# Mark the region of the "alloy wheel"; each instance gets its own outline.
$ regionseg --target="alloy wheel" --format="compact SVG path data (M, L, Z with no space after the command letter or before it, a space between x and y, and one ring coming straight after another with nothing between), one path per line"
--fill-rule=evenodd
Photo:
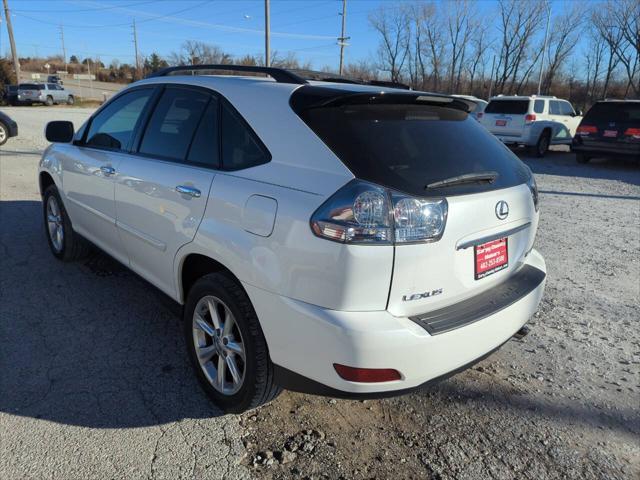
M192 324L193 342L200 367L208 381L217 391L225 395L232 395L238 392L243 385L246 368L246 359L243 339L233 314L227 305L217 297L209 295L199 300L194 310Z
M47 226L50 240L56 252L61 252L64 244L64 225L60 207L55 196L52 195L47 198Z

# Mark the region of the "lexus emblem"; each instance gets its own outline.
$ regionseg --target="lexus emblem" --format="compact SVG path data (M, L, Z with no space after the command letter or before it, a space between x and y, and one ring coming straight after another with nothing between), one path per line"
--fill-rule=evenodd
M506 219L509 213L509 207L507 202L502 200L496 203L495 212L497 218L501 220L502 220Z

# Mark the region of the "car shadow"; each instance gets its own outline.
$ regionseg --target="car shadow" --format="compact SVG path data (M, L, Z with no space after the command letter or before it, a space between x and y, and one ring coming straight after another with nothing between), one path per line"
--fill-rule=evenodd
M84 261L65 264L54 258L49 251L42 224L41 203L37 201L2 201L0 205L0 259L0 411L8 414L26 416L67 424L98 428L130 428L168 423L185 418L209 418L221 415L200 389L188 363L179 317L179 307L154 288L106 255L95 252Z
M536 174L577 177L596 179L616 180L634 185L640 185L640 161L606 158L595 158L586 164L579 164L575 159L575 154L567 152L549 151L544 158L535 158L526 156L525 151L516 150L515 152L532 170Z

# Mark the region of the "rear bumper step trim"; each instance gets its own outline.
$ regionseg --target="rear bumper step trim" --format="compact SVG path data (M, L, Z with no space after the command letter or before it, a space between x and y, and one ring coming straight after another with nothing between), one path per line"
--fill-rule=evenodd
M522 299L536 289L545 279L546 273L530 265L526 265L512 277L503 283L488 291L452 306L415 316L408 317L423 328L431 335L441 334L470 324L490 316Z

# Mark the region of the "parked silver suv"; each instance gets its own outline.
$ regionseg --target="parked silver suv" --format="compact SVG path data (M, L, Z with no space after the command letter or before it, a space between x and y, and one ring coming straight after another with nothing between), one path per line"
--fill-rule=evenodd
M70 105L74 104L75 100L74 93L66 89L62 85L55 83L23 83L18 86L17 98L17 102L29 104L38 103L44 104L50 106L55 104L64 103Z

